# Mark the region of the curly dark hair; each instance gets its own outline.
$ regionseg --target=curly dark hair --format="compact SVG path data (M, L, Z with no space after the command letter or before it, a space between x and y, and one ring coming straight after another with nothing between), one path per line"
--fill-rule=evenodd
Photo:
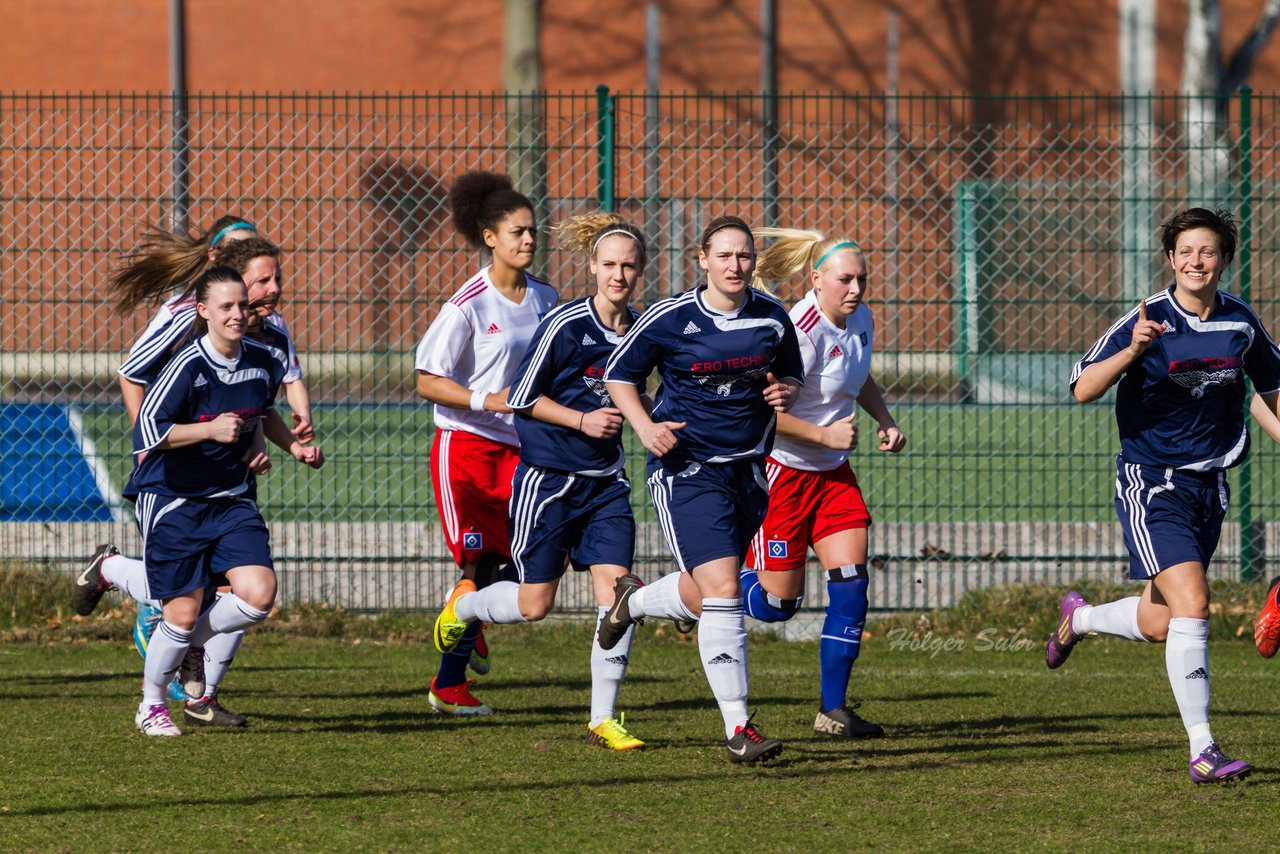
M469 244L481 248L485 246L483 234L485 230L494 230L498 222L514 211L525 209L533 211L534 207L529 198L517 191L508 175L481 171L472 171L460 175L455 181L449 193L448 200L455 229Z
M266 256L278 259L282 256L280 248L270 241L260 237L251 237L219 245L215 251L214 264L232 267L242 275L247 271L250 262L256 258Z

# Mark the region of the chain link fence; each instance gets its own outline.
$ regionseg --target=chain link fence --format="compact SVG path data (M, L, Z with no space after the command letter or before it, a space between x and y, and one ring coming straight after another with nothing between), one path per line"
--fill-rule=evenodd
M326 601L354 608L430 608L439 604L455 576L438 528L429 476L430 408L413 395L412 351L441 303L484 261L449 228L444 201L452 176L474 167L506 171L536 200L544 246L535 269L569 298L589 291L587 266L555 245L547 225L600 206L642 224L656 251L643 285L647 302L697 283L696 236L711 216L731 211L756 224L810 227L855 237L869 254L878 339L874 371L911 444L903 455L878 454L865 438L853 461L873 513L874 607L907 609L945 605L970 586L1121 573L1126 559L1111 505L1116 432L1109 404L1073 405L1065 384L1071 365L1117 316L1170 279L1156 237L1161 219L1190 204L1231 206L1242 218L1246 240L1224 287L1249 299L1270 329L1276 329L1275 242L1280 98L1249 94L1200 102L1173 97L892 97L615 94L604 91L549 96L192 96L179 103L160 95L0 96L0 224L4 260L0 365L3 468L0 537L2 555L70 570L104 540L138 554L131 507L118 497L130 467L128 428L113 373L150 315L116 315L104 287L108 270L146 226L169 222L176 208L201 227L227 212L240 213L285 249L285 313L297 340L328 465L319 472L281 463L262 481L263 512L272 528L284 601ZM1265 573L1276 456L1257 430L1253 458L1234 477L1235 501L1213 574ZM672 568L632 455L643 576ZM581 578L567 582L561 604L571 611L591 606ZM781 288L786 302L801 295L799 282Z

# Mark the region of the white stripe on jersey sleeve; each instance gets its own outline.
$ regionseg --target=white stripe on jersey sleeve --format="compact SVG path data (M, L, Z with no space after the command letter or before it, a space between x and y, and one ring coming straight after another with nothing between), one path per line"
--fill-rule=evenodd
M1140 306L1133 308L1116 321L1094 344L1074 366L1069 381L1069 385L1073 386L1087 367L1095 361L1109 340L1133 318L1139 313ZM1166 290L1148 297L1145 301L1149 307L1154 303L1167 300L1168 294Z
M172 425L161 433L156 421L157 413L163 400L172 393L187 364L202 357L196 345L192 345L178 354L165 368L157 379L147 391L138 415L138 423L143 443L142 449L135 449L135 453L152 450L164 440L172 429Z
M606 364L604 382L632 382L632 380L611 380L610 376L621 356L627 351L643 332L665 315L679 308L696 297L697 290L693 289L677 296L660 301L647 309L627 333Z
M286 375L280 382L290 383L303 379L303 373L295 343L290 330L284 318L274 310L265 320L281 332L287 340Z
M134 382L145 384L145 382L136 376L136 372L156 359L177 342L185 334L190 330L191 324L196 316L196 309L192 307L173 314L168 322L154 330L149 329L134 345L125 361L118 370L118 374Z
M586 302L573 302L555 309L544 320L543 334L527 364L527 369L516 385L513 385L508 397L508 405L514 409L523 409L533 405L542 395L530 396L533 392L533 386L562 328L567 324L589 312Z

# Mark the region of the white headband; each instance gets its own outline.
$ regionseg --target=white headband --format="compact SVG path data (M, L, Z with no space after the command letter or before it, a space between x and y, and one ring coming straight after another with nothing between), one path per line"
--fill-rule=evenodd
M600 244L606 237L618 234L627 236L637 243L643 251L643 244L641 240L628 229L619 227L614 227L604 231L596 238L591 247L589 254L593 257Z

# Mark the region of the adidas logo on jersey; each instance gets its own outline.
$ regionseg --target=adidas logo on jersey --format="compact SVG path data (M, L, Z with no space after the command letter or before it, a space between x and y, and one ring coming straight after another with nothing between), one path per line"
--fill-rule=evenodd
M708 665L731 664L736 664L740 662L727 652L721 654L706 662Z
M843 351L838 344L833 346L827 355L827 359L834 359L844 355Z
M496 323L491 323L487 329L485 333L490 335L500 333L501 331L499 327Z
M202 387L208 385L208 381L203 374L199 374L193 383L193 387L196 388Z
M591 346L597 343L589 334L584 334L582 339L581 344L585 346Z
M690 321L683 330L683 335L689 335L699 333L702 331L693 321Z
M1208 673L1204 667L1200 667L1190 673L1185 677L1187 680L1198 679L1208 679L1209 677Z

